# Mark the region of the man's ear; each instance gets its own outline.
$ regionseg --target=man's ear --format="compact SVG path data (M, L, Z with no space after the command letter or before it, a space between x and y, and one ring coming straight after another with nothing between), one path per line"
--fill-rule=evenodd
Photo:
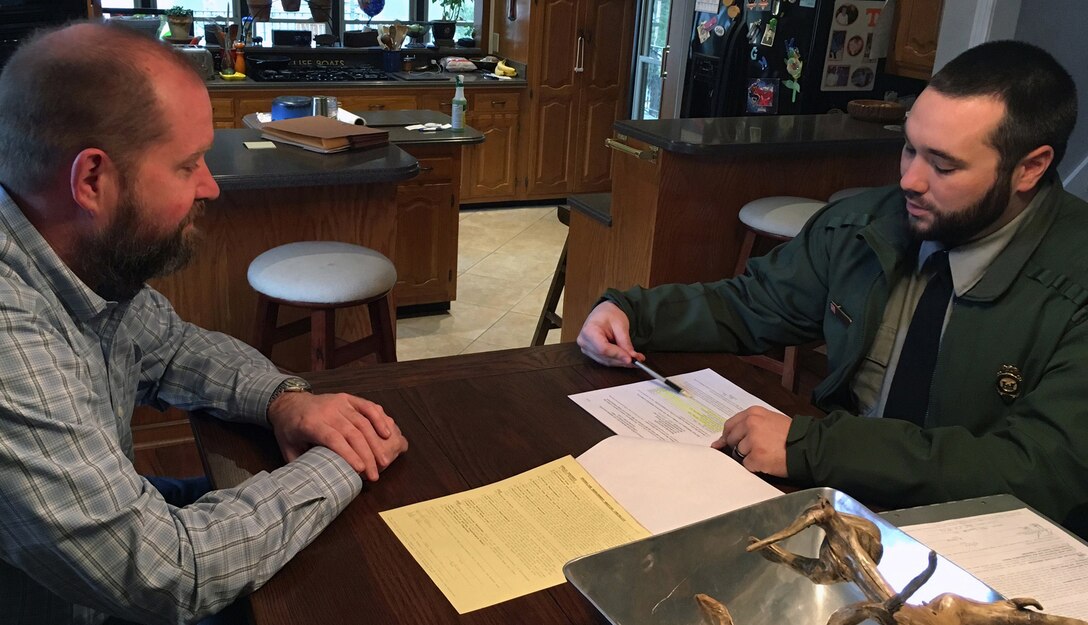
M1029 152L1018 164L1014 173L1014 192L1025 192L1034 189L1053 161L1054 157L1054 149L1048 145L1043 145Z
M118 172L112 160L103 150L96 148L87 148L77 154L72 163L70 178L70 185L73 201L93 217L97 217L116 199L119 187Z

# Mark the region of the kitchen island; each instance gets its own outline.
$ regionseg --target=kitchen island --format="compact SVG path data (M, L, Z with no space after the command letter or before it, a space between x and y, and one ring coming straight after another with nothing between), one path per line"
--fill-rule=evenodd
M740 208L750 200L773 195L789 195L825 200L831 193L846 187L886 185L898 180L898 159L903 142L901 130L838 115L783 116L624 121L614 123L615 139L609 144L618 152L614 160L610 221L572 209L569 238L567 280L564 296L562 340L574 340L588 313L607 287L624 288L676 282L712 281L732 276L744 231L737 218Z

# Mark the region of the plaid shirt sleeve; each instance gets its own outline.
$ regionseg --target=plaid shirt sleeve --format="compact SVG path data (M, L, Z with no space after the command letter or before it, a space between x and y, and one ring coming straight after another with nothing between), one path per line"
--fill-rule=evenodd
M33 289L0 275L0 613L18 622L53 623L98 622L104 613L146 623L185 623L218 611L239 596L258 588L319 533L361 490L361 480L345 461L327 449L315 448L275 472L256 474L237 488L215 491L184 509L169 506L146 480L137 475L128 457L129 411L135 398L263 421L268 395L281 378L259 355L225 336L204 332L178 320L163 298L147 290L126 309L91 330Z

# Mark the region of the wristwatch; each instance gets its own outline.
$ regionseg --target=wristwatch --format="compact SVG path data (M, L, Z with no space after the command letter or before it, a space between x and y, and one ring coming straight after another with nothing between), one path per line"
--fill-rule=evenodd
M268 409L276 399L281 395L285 393L291 393L312 392L312 386L304 379L296 377L292 377L286 379L278 385L271 395L268 402Z

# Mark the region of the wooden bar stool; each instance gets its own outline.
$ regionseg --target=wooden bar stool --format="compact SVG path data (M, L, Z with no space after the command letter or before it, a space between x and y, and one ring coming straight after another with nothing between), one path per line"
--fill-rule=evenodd
M754 200L744 205L737 215L746 230L735 271L736 275L743 274L758 236L780 241L787 241L798 235L805 224L825 203L819 200L789 196L771 196ZM793 392L797 391L797 346L786 346L781 360L765 355L741 356L745 361L781 376L782 385Z
M562 327L562 319L557 310L558 302L565 284L568 244L565 239L563 247L544 302L530 345L535 346L544 345L548 332L552 329L558 329ZM569 227L570 219L570 208L565 205L558 205L557 210L557 217L561 223Z
M389 294L396 281L396 271L391 261L379 252L349 243L326 241L309 241L282 245L264 252L250 263L247 276L250 284L258 294L258 306L253 345L268 358L275 343L309 332L311 336L311 369L317 371L334 368L372 353L377 355L379 362L396 362L394 320L390 312ZM337 309L366 305L372 331L370 335L340 347L335 346L335 314ZM309 316L283 325L276 325L280 305L309 309Z

